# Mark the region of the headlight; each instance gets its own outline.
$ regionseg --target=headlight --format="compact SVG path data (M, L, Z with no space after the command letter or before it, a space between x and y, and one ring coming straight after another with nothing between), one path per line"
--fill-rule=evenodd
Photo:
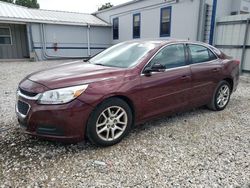
M47 91L41 94L41 95L38 100L38 103L41 104L64 104L69 102L73 100L79 96L87 89L88 85L81 85L83 86L78 86L65 88L53 90Z

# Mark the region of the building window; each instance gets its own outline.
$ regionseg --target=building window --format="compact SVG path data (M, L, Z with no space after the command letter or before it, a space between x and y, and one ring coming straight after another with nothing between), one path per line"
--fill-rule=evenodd
M11 36L11 32L9 27L0 27L0 45L10 45L12 43Z
M167 8L162 8L161 11L160 27L160 37L168 37L170 36L171 28L171 7L165 7Z
M114 18L113 21L113 39L115 40L119 39L119 18Z
M138 14L134 14L133 17L133 38L140 38L140 37L141 27L140 29L141 25L141 16L139 12Z

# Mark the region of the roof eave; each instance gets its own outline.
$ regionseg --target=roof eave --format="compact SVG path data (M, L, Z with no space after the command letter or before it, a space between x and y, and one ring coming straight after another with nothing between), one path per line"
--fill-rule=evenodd
M143 1L141 0L131 0L133 1L129 1L129 2L114 6L103 10L97 11L92 13L92 15L94 15L104 12L119 8L125 6L136 3L140 1Z
M71 22L64 22L48 20L49 21L41 20L37 20L33 19L35 20L28 19L12 18L0 17L1 22L4 23L4 22L9 23L25 24L28 23L37 23L48 24L65 25L83 26L88 26L88 25L92 26L103 27L111 27L111 25L109 24L99 24L87 23Z

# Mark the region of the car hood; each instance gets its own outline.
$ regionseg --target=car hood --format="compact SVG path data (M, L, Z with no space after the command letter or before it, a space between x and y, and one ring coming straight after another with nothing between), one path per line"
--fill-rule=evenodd
M115 79L118 77L123 76L125 72L124 69L120 68L108 67L86 63L85 63L81 61L78 62L68 63L58 66L47 69L37 72L33 73L26 78L32 81L43 85L49 88L49 89L53 89L72 86L79 85L87 84L100 81Z

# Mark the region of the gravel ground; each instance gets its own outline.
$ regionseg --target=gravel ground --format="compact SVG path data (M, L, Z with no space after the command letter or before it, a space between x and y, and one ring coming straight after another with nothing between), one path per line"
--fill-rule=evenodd
M238 91L234 93L228 108L221 112L213 112L203 108L196 109L188 112L169 117L165 117L147 123L132 130L131 134L118 145L107 148L97 148L88 143L83 142L75 145L65 145L36 139L21 133L14 113L15 91L19 81L30 72L55 65L62 62L51 61L53 62L30 62L0 63L0 165L0 187L128 187L243 187L250 188L250 83L242 82L239 86Z

